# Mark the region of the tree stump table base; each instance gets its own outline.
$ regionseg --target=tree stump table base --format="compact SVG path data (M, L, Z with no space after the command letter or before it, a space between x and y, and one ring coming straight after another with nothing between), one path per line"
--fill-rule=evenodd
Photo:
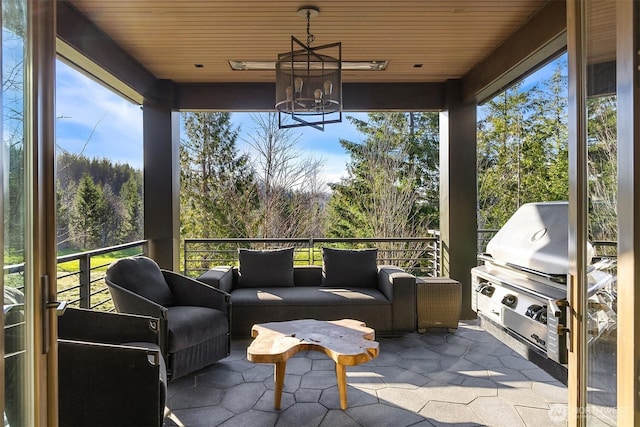
M331 321L321 321L313 319L302 319L292 321L264 323L253 325L251 333L254 340L247 349L247 359L252 362L259 363L274 363L274 409L280 409L287 360L298 352L310 350L322 352L331 358L336 364L336 375L340 401L340 405L343 410L347 408L346 371L346 366L354 366L368 361L378 356L379 350L379 343L375 341L375 331L359 321L350 319Z

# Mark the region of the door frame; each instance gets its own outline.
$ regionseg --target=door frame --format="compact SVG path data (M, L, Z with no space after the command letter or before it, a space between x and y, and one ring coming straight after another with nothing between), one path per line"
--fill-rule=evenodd
M617 425L640 425L639 367L640 359L640 88L638 50L640 46L640 3L633 0L617 0L616 5L616 52L618 159L618 222L617 309ZM569 71L569 199L570 203L569 224L570 283L568 289L569 311L569 345L568 418L569 426L584 426L587 422L587 374L586 287L587 189L587 133L586 106L587 92L586 11L589 0L567 0L567 39Z
M25 257L24 280L28 288L26 305L27 317L32 324L27 324L26 333L29 365L26 369L30 371L25 418L29 425L44 426L57 426L57 323L55 307L48 304L56 299L56 274L57 270L55 164L55 89L56 31L55 27L56 1L24 0L27 16L24 85L24 143Z
M640 425L640 381L639 377L640 349L640 100L640 83L638 50L640 46L640 3L633 0L624 0L617 3L616 31L617 45L617 78L618 112L617 126L618 138L618 356L617 360L618 416L618 425Z

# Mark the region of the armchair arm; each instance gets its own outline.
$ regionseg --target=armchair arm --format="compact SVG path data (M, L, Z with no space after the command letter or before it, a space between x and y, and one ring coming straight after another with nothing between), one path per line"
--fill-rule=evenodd
M196 279L197 280L224 291L229 293L233 288L233 267L229 266L217 266L212 269L204 273Z
M227 314L230 313L230 295L226 292L199 281L171 271L166 270L162 270L165 279L175 299L175 305L187 305L207 307L220 310Z
M68 308L62 316L58 317L58 337L67 340L87 341L111 344L119 344L133 342L147 342L159 345L159 328L158 319L150 317L130 314L105 312L74 308Z
M159 331L159 336L160 346L162 353L166 360L168 356L168 339L169 333L167 323L168 309L148 299L134 293L112 282L108 279L105 279L117 311L121 313L144 315L159 319L160 326Z
M397 266L380 266L378 269L378 284L379 288L392 303L392 323L393 331L410 332L416 330L416 308L415 277Z
M166 320L167 314L167 309L164 307L150 300L132 292L112 282L108 279L105 279L115 305L119 313L126 313L144 315L157 318L162 320Z

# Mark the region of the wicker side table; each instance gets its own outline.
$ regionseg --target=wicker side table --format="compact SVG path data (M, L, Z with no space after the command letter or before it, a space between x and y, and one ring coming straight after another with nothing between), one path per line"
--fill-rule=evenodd
M427 328L442 328L457 329L460 316L462 296L461 289L461 285L458 281L444 277L416 277L417 328L420 333L425 332Z

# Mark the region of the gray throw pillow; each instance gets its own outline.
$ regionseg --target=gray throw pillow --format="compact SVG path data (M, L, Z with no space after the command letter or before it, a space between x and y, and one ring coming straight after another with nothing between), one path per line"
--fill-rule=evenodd
M294 286L294 279L293 258L294 248L276 250L259 250L239 249L239 274L237 288L243 288L266 287L290 287Z
M378 287L377 276L377 249L350 250L326 248L322 248L323 252L323 286L328 287L369 287L374 288Z

